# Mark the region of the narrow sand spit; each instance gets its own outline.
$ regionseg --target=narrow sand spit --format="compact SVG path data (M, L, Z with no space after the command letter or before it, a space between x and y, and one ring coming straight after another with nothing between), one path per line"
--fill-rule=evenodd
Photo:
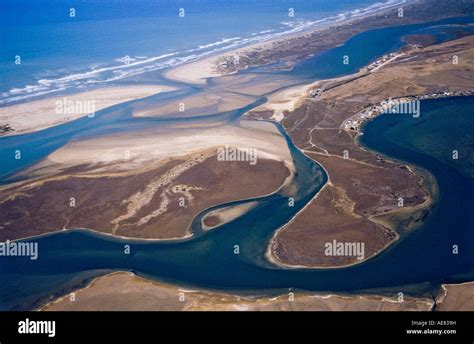
M406 297L404 302L400 302L394 297L367 294L351 295L345 295L314 293L303 291L295 291L290 294L268 295L256 297L250 297L218 291L206 290L197 290L148 280L128 272L116 272L96 278L85 287L75 291L76 297L73 303L68 295L62 296L42 306L39 310L44 311L78 311L82 310L137 311L382 311L430 311L433 306L433 301L427 297Z
M259 202L253 201L237 205L225 207L223 208L214 210L209 212L202 220L202 228L205 230L209 230L234 220L241 216L256 206ZM215 218L217 222L215 225L206 225L206 221L211 218Z
M171 80L187 83L196 84L206 84L206 79L208 78L220 76L220 73L214 69L215 64L219 56L215 56L203 59L187 64L178 67L170 70L165 73L165 77Z
M109 87L67 95L54 97L0 108L0 124L8 124L14 131L8 132L7 135L14 135L37 131L61 124L82 117L89 115L93 112L96 112L108 107L121 103L143 98L163 92L168 92L176 89L172 87L159 85L137 85L134 86Z

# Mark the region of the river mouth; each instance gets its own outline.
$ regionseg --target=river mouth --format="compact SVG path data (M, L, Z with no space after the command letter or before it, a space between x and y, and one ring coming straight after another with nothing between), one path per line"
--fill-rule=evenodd
M396 145L396 137L402 130L392 129L411 125L402 118L381 116L365 126L362 144L395 158L419 165L434 174L440 188L440 201L422 227L374 258L356 266L338 269L313 270L283 269L270 264L265 258L268 242L275 231L290 220L326 183L328 177L322 168L296 148L280 126L279 129L287 140L296 167L295 190L293 194L279 193L254 199L259 204L241 217L195 238L165 242L148 242L115 238L80 230L65 231L41 237L36 240L41 248L41 260L34 261L11 257L1 263L0 289L1 309L29 309L55 295L60 295L82 283L86 279L112 271L127 270L149 278L212 289L252 292L292 288L297 289L337 292L348 292L388 288L394 290L408 284L423 284L417 292L423 292L440 283L469 280L473 276L472 249L473 242L472 227L473 221L469 207L473 202L473 181L454 168L420 151ZM474 112L472 98L457 101L464 104L466 116ZM463 244L459 254L454 256L449 247L458 242ZM439 100L436 106L449 108L449 102ZM118 107L119 115L126 117L126 107ZM287 206L290 195L296 200L293 207ZM224 114L232 121L239 113ZM130 254L124 254L124 245L130 245ZM423 113L429 119L430 109ZM460 199L464 200L461 207L456 201ZM459 231L450 231L453 226ZM240 248L236 255L236 245Z

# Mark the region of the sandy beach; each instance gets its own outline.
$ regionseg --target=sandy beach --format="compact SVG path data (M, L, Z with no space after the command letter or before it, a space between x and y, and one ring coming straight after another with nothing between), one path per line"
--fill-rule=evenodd
M129 101L147 97L163 92L168 92L175 89L169 86L155 85L129 85L131 86L109 87L83 92L49 98L0 108L0 122L2 126L8 124L13 130L6 133L6 135L16 135L40 130L55 126L78 118L92 115L90 110L96 112L111 106Z
M215 65L217 60L220 56L214 56L206 58L171 69L164 74L168 79L180 82L201 85L205 85L208 78L220 76L222 74L215 70Z

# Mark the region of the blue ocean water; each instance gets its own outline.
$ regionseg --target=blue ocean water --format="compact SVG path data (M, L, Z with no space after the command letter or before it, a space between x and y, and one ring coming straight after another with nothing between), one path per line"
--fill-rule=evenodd
M307 1L301 0L265 1L233 0L228 1L218 0L161 0L145 1L123 0L80 0L70 3L58 0L43 1L29 0L0 0L0 40L2 48L0 54L0 106L73 88L84 88L114 82L148 71L157 70L176 65L223 50L270 39L281 35L299 31L370 12L385 7L401 3L406 0L343 0L337 1L319 0ZM294 9L294 17L289 17L289 8ZM17 56L21 57L21 64L14 64ZM180 8L184 9L184 17L179 17ZM73 6L75 17L69 16Z

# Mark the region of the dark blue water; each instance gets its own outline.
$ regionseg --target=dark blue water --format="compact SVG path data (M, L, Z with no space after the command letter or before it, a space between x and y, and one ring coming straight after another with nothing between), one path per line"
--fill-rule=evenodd
M356 72L362 67L367 65L379 57L385 54L396 51L401 48L404 44L401 38L407 35L420 34L429 34L434 36L439 43L455 38L454 29L448 26L451 24L457 24L461 25L466 24L473 23L474 17L469 16L461 18L448 18L435 22L391 27L367 31L353 37L339 47L319 53L312 58L304 61L297 65L290 73L310 80L330 78ZM458 29L473 31L472 27L457 26ZM348 56L348 64L344 64L344 56Z
M36 262L25 258L5 258L0 261L0 308L5 309L19 309L30 308L56 294L62 294L85 279L113 270L130 270L146 277L210 288L251 292L289 288L326 291L352 291L366 289L388 288L401 290L403 285L424 283L425 288L445 282L466 280L473 277L473 221L471 212L473 201L473 181L454 166L446 163L420 148L410 148L409 138L404 139L405 145L397 145L399 138L421 124L408 117L387 115L378 118L366 126L362 142L368 146L390 156L419 165L432 173L438 182L440 191L439 202L422 227L376 257L360 265L342 269L324 270L282 270L271 265L263 258L269 238L315 195L328 179L319 165L306 157L288 141L298 172L292 191L283 189L296 199L295 207L288 207L288 194L277 194L257 199L259 205L240 218L217 229L186 240L166 242L144 242L118 239L79 230L58 233L38 238L40 257ZM162 125L159 120L130 118L129 104L123 104L97 114L94 119L85 118L53 128L31 134L0 138L0 152L2 156L2 176L21 169L38 160L70 140L124 130L141 130L153 124ZM378 39L385 33L390 40L398 33L399 42L408 31L401 29L374 30L364 34L365 40L352 39L345 48L357 55L366 39ZM430 116L439 120L436 109L444 108L448 118L451 109L446 101L423 102L423 119L427 129L437 121L429 121ZM24 153L21 165L11 165L11 152L16 146L31 153ZM457 104L464 109L463 115L471 117L474 110L472 99L459 99ZM232 121L239 117L245 109L217 115ZM125 255L122 248L126 242L132 246L132 255ZM452 255L451 248L454 243L460 246L459 255ZM370 50L359 63L375 58ZM234 245L240 245L240 255L234 255ZM304 69L317 69L310 60ZM334 66L334 76L342 71ZM158 97L175 97L180 95L170 94ZM196 119L181 119L190 122ZM473 126L465 126L469 131Z

